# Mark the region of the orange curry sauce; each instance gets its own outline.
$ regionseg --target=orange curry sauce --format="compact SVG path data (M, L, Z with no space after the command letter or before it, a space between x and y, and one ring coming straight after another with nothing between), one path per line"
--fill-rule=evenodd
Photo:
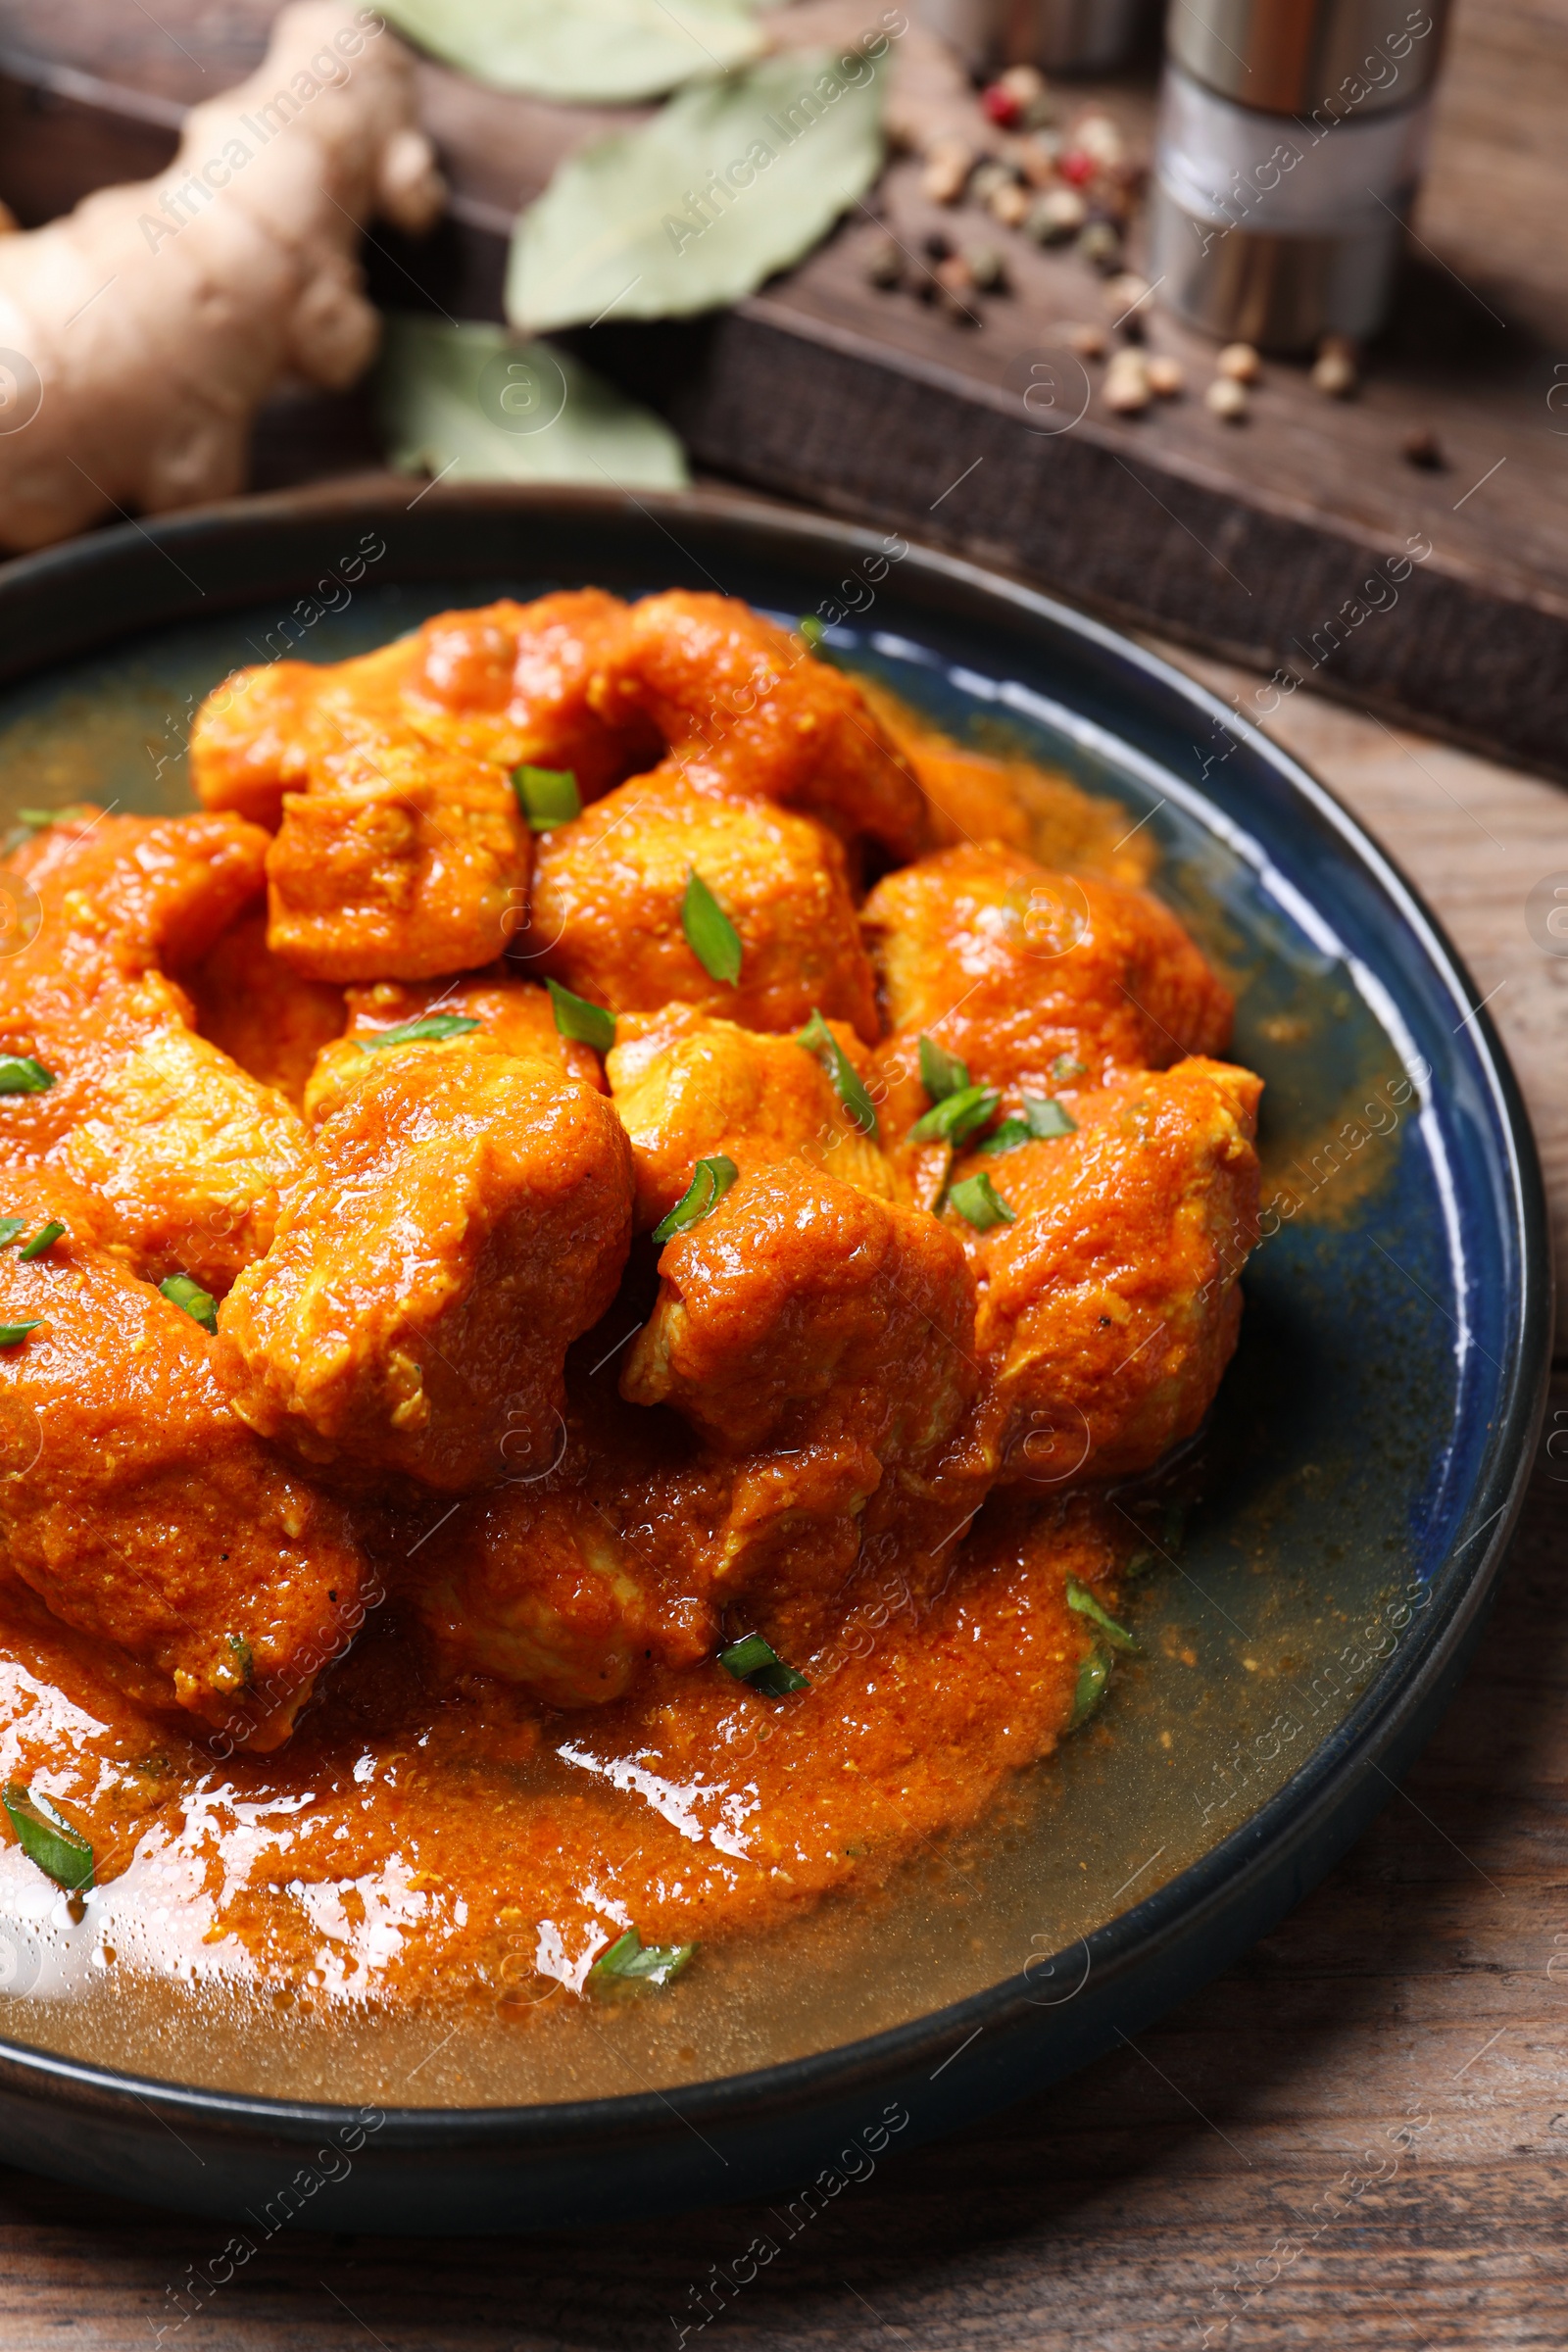
M191 743L199 815L139 819L74 809L10 851L11 888L37 907L34 935L0 970L0 1210L22 1221L0 1256L0 1772L89 1838L100 1885L134 1868L183 1910L186 1943L244 1981L410 2004L572 1986L627 1930L662 1948L759 1935L838 1891L883 1885L915 1851L980 1816L1006 1775L1047 1754L1103 1688L1130 1524L1102 1498L1197 1430L1232 1351L1256 1214L1255 1077L1225 1062L1232 1000L1145 880L1150 854L1118 810L1021 761L956 748L735 603L678 592L628 607L594 591L450 614L360 661L241 672L209 699ZM778 1696L735 1677L718 1654L754 1634L808 1684Z

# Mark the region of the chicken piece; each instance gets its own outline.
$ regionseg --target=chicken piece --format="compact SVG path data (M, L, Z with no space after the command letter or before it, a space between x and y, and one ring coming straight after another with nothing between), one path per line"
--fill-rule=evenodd
M672 1597L586 1494L523 1484L473 1499L432 1539L419 1610L449 1665L522 1688L552 1706L574 1709L622 1696L646 1658L687 1667L710 1652L716 1634L716 1612L695 1598Z
M878 1146L850 1113L817 1056L791 1039L764 1035L676 1004L658 1013L624 1015L605 1066L614 1105L630 1141L636 1175L636 1222L640 1231L655 1227L689 1188L698 1158L722 1152L745 1174L756 1166L801 1158L859 1190L888 1200L897 1197L892 1171ZM870 1059L851 1029L837 1024L837 1042L862 1076Z
M658 757L659 739L648 720L635 713L625 726L610 726L588 707L588 684L618 631L626 607L602 590L557 592L524 606L508 599L475 611L443 612L392 645L334 665L284 662L238 673L210 695L197 714L189 745L192 782L205 807L234 809L275 830L281 822L283 795L329 781L343 758L415 739L436 750L509 771L521 762L573 771L586 801Z
M1162 1072L1144 1072L1086 1102L1079 1132L963 1163L960 1179L983 1169L1017 1220L977 1234L949 1211L980 1282L976 1340L988 1376L981 1420L986 1451L1003 1483L1117 1477L1148 1469L1202 1422L1236 1343L1242 1303L1237 1278L1257 1237L1258 1165L1252 1140L1262 1080L1241 1068L1195 1057Z
M901 1530L917 1551L978 1505L960 1441L981 1375L973 1341L974 1290L959 1244L928 1213L877 1200L797 1160L759 1167L738 1181L706 1218L672 1238L660 1257L660 1298L620 1378L623 1396L636 1404L669 1404L736 1466L729 1510L718 1547L715 1589L831 1597L854 1568L864 1531Z
M281 821L283 794L306 789L314 738L313 719L325 670L315 663L284 660L233 673L206 697L193 719L188 746L189 776L195 795L207 809L231 811L273 832Z
M268 855L269 945L299 976L326 983L423 978L487 964L503 951L526 905L532 843L509 779L493 768L414 743L385 746L345 759L340 780L284 798L281 827Z
M849 1023L869 1042L878 1036L871 969L858 936L841 846L813 820L760 801L725 800L691 791L667 778L633 780L540 841L528 947L533 967L614 1012L653 1011L679 1002L763 1031L798 1030L814 1010ZM684 895L694 871L716 899L741 940L742 963L737 985L713 978L688 943L681 918Z
M304 1130L292 1105L192 1031L190 1000L156 964L200 959L259 886L266 836L229 815L156 819L105 817L51 829L27 848L8 870L34 895L40 920L28 944L0 965L0 1052L36 1057L53 1078L44 1092L0 1097L0 1158L58 1164L104 1198L104 1238L153 1280L184 1271L218 1294L270 1243L277 1186L294 1174L304 1152Z
M75 994L96 989L110 976L134 980L153 968L174 968L197 961L263 888L267 836L231 815L116 816L82 804L68 818L41 829L3 864L12 892L32 899L23 947L0 965L0 985L7 1007L21 995L75 985Z
M101 1061L91 1110L61 1138L49 1157L100 1198L106 1210L105 1239L125 1250L140 1273L156 1283L174 1273L187 1273L217 1297L226 1292L241 1269L264 1253L271 1242L279 1188L294 1178L306 1154L300 1115L284 1096L250 1079L218 1048L189 1028L181 1004L171 1001L154 1020L159 984L150 977L136 994L136 1011L147 1025L140 1036Z
M312 1124L330 1113L360 1082L368 1048L376 1053L375 1038L428 1017L476 1020L481 1026L466 1033L476 1048L513 1056L542 1060L603 1094L607 1087L599 1057L591 1048L560 1036L549 994L541 985L514 978L500 965L478 974L418 984L388 982L347 991L350 1023L344 1036L321 1053L305 1093L305 1113Z
M480 611L448 612L433 617L420 629L405 691L413 721L426 737L511 769L521 762L573 772L585 803L656 760L660 741L650 721L636 710L611 724L591 707L588 688L620 637L627 609L620 600L599 589L558 592L521 606L507 600Z
M507 1436L523 1428L547 1463L562 1401L565 1348L612 1303L630 1244L632 1185L629 1146L606 1099L544 1060L511 1058L460 1039L388 1048L362 1055L363 1074L314 1131L315 1158L282 1200L273 1248L235 1284L220 1314L223 1363L237 1412L263 1435L288 1441L307 1460L407 1475L457 1493L519 1468Z
M989 753L956 742L884 688L864 680L861 691L884 733L909 765L930 805L930 830L934 846L1004 844L1030 854L1051 867L1102 874L1131 885L1145 882L1156 862L1157 849L1149 831L1137 829L1125 807L1111 799L1083 791L1063 773L1019 757Z
M182 977L194 1005L198 1031L247 1072L299 1105L318 1053L343 1032L347 1011L342 989L302 979L268 948L265 913L245 917L221 938L204 960Z
M31 1263L11 1252L0 1258L0 1292L9 1321L38 1326L0 1353L0 1390L7 1431L36 1430L36 1459L0 1478L0 1556L5 1574L25 1584L63 1623L121 1653L124 1672L157 1703L184 1708L236 1744L266 1751L284 1740L318 1673L349 1643L365 1613L369 1576L346 1513L278 1461L232 1414L215 1370L216 1344L194 1319L90 1241L96 1207L51 1172L7 1170L6 1206L32 1226L63 1216L69 1230Z
M1092 1085L1130 1068L1165 1066L1186 1054L1221 1052L1229 1039L1234 1002L1168 908L1147 893L1108 880L1051 872L1018 854L990 846L944 851L882 880L861 912L891 1028L888 1054L907 1069L917 1066L916 1038L923 1032L966 1065L973 1083L996 1086L1012 1104L1023 1091L1054 1094L1064 1084L1062 1065L1076 1062Z
M617 727L644 713L669 748L664 767L700 790L762 797L814 816L850 845L867 837L897 860L914 857L927 845L926 810L919 787L873 718L858 684L741 602L709 593L679 590L645 598L633 608L588 693L593 709Z

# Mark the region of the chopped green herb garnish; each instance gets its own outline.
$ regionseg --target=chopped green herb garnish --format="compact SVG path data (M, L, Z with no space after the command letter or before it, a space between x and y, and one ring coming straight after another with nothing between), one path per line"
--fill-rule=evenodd
M27 1220L22 1217L9 1216L0 1218L0 1247L8 1246L24 1230Z
M698 1160L692 1181L682 1197L654 1230L653 1241L662 1246L676 1233L694 1225L707 1216L735 1181L739 1172L736 1164L725 1154L714 1154Z
M19 1255L23 1261L31 1261L40 1257L49 1250L53 1243L64 1235L67 1230L65 1223L59 1220L51 1220L20 1250Z
M956 1148L966 1137L992 1117L1000 1100L996 1089L982 1086L970 1086L946 1096L918 1120L909 1131L909 1141L916 1142L943 1140Z
M1125 1564L1124 1573L1128 1578L1136 1578L1146 1573L1154 1565L1155 1555L1153 1551L1147 1549L1141 1549L1129 1556Z
M922 1082L933 1103L969 1088L971 1082L967 1065L960 1059L949 1054L928 1036L922 1033L918 1042L919 1062Z
M32 1331L40 1327L41 1317L32 1320L12 1324L0 1324L0 1348L8 1348L18 1345Z
M1133 1635L1112 1618L1090 1589L1071 1576L1066 1579L1066 1596L1069 1609L1090 1619L1117 1648L1135 1653L1139 1646Z
M710 888L695 869L689 869L681 909L682 926L688 945L710 977L734 988L739 979L743 960L743 947L739 934Z
M87 804L74 804L56 809L26 808L16 811L15 820L0 846L0 855L8 857L37 833L60 823L81 818L91 813Z
M54 1074L33 1056L0 1055L0 1095L43 1093L54 1085Z
M456 1014L430 1014L370 1036L358 1038L354 1041L362 1052L373 1052L418 1042L438 1041L471 1032L482 1025L476 1018Z
M876 1111L866 1088L818 1009L813 1008L810 1019L799 1034L796 1042L822 1061L852 1121L874 1140L879 1140L879 1128Z
M161 1295L181 1309L212 1335L217 1332L217 1309L215 1300L194 1279L183 1273L166 1278L159 1286Z
M28 1787L13 1781L5 1785L0 1797L23 1850L46 1874L69 1892L83 1892L94 1886L94 1857L91 1842L62 1817L46 1799L33 1797Z
M991 1135L983 1140L977 1148L983 1154L998 1154L1011 1151L1032 1139L1032 1131L1026 1118L1013 1114L1001 1122Z
M1051 1098L1026 1095L1022 1099L1024 1114L1032 1137L1043 1140L1059 1138L1078 1131L1078 1123L1057 1101Z
M628 1929L600 1955L589 1972L590 1981L612 1982L649 1982L662 1987L686 1968L698 1948L695 1942L670 1947L645 1946L636 1928Z
M966 1179L952 1187L948 1195L948 1202L977 1231L984 1232L999 1224L1010 1224L1016 1221L1016 1213L997 1192L989 1175L982 1173Z
M247 1686L252 1682L254 1667L254 1655L251 1643L241 1636L230 1634L226 1638L227 1646L233 1654L233 1669L242 1685Z
M31 831L47 829L57 824L77 819L89 813L89 804L71 804L56 809L25 808L16 811L16 822Z
M570 821L580 814L582 803L574 771L550 769L523 763L513 770L513 781L519 805L532 830L546 831Z
M808 1679L782 1661L762 1636L753 1634L742 1638L717 1653L717 1661L730 1675L765 1695L779 1697L810 1687Z
M587 1044L602 1052L608 1052L615 1042L615 1018L608 1009L578 996L552 979L545 982L551 996L557 1032L567 1039Z
M1050 1074L1057 1084L1064 1085L1077 1078L1087 1075L1087 1066L1066 1053L1056 1055L1050 1066Z
M1081 1664L1075 1689L1073 1709L1067 1727L1069 1731L1078 1729L1096 1711L1103 1696L1110 1676L1111 1660L1107 1651L1097 1640Z
M798 623L798 633L805 641L813 654L819 649L826 636L825 625L817 615L808 613L802 616Z

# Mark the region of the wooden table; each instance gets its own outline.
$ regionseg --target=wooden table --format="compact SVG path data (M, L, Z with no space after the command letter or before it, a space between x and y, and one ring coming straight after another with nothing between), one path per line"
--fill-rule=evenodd
M1559 1568L1568 1461L1543 1458L1494 1620L1462 1694L1415 1773L1344 1865L1240 1966L1112 2058L967 2134L898 2160L828 2211L715 2322L710 2340L784 2352L784 2346L1128 2352L1312 2346L1561 2352L1568 2330L1568 1601ZM677 2343L670 2316L766 2222L734 2208L601 2234L506 2243L281 2238L175 2336L181 2352L365 2351L641 2351ZM1401 699L1377 678L1340 680L1343 708L1303 691L1283 708L1277 730L1383 837L1448 924L1513 1054L1542 1140L1562 1261L1568 1265L1568 962L1544 956L1525 927L1531 886L1568 867L1568 799L1555 787L1387 723ZM1543 170L1562 171L1556 99L1568 81L1568 0L1474 2L1458 16L1470 71L1450 79L1429 208L1432 232L1546 349L1561 308L1561 254L1505 219L1498 193L1528 209ZM168 2294L227 2233L0 2171L0 2352L74 2341L107 2352L147 2346L173 2320ZM84 0L0 0L0 31L51 24L123 78L146 62L140 13L115 12L113 43ZM829 253L817 276L768 299L820 356L853 330L830 316L852 283ZM49 210L102 171L102 130L65 105L32 157L56 172ZM271 0L160 7L244 72ZM121 171L155 169L183 90L172 62L137 133L127 117ZM1363 466L1347 495L1377 496L1375 458L1397 414L1397 372L1348 427ZM691 409L714 463L736 455L740 428L710 381L710 407ZM1179 652L1176 657L1246 707L1255 676ZM750 478L784 488L785 439L770 456L754 437ZM952 524L962 544L1017 560L1017 539L987 547L984 518ZM1537 419L1536 464L1563 450ZM348 414L339 465L364 453ZM799 413L776 400L771 423L796 427ZM1552 1399L1568 1429L1568 1373ZM1285 448L1293 409L1261 455ZM822 494L855 503L840 479Z
M1560 2352L1568 2334L1568 1586L1561 1572L1568 1461L1542 1459L1495 1617L1466 1687L1415 1773L1344 1865L1240 1966L1112 2058L974 2131L892 2163L818 2218L711 2328L711 2344L862 2352L899 2341L914 2352L1169 2352L1366 2346L1381 2352ZM692 2315L687 2290L743 2250L766 2217L739 2208L533 2243L280 2238L166 2345L187 2352L675 2352L670 2314ZM1568 798L1560 790L1299 694L1288 708L1291 744L1381 833L1446 917L1513 1052L1542 1135L1561 1247L1568 1242L1568 1087L1561 1076L1568 963L1543 956L1525 930L1523 901L1540 875L1568 868ZM0 2171L0 2352L72 2342L102 2352L143 2352L173 2316L165 2291L222 2247L227 2232ZM1209 682L1246 693L1247 674L1206 668ZM1568 1373L1553 1400L1568 1429Z

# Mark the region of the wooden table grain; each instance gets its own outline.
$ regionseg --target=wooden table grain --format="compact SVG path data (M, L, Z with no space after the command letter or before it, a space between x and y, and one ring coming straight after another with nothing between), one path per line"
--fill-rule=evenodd
M1179 2352L1225 2351L1561 2352L1568 2335L1568 1580L1564 1577L1568 1441L1541 1456L1494 1617L1466 1685L1408 1781L1339 1869L1236 1968L1108 2059L974 2130L882 2165L785 2246L693 2341L744 2352ZM280 2236L180 2328L172 2294L226 2242L225 2230L95 2197L0 2168L0 2349L16 2352L70 2342L99 2352L674 2352L700 2294L770 2222L762 2210L721 2208L598 2233L507 2242ZM1277 730L1385 839L1446 918L1514 1055L1542 1136L1559 1235L1568 1235L1568 1088L1562 1077L1568 964L1542 952L1525 924L1530 888L1568 865L1568 794L1300 693L1282 712ZM1249 674L1203 664L1205 680L1250 709ZM1568 1430L1568 1371L1546 1427Z

